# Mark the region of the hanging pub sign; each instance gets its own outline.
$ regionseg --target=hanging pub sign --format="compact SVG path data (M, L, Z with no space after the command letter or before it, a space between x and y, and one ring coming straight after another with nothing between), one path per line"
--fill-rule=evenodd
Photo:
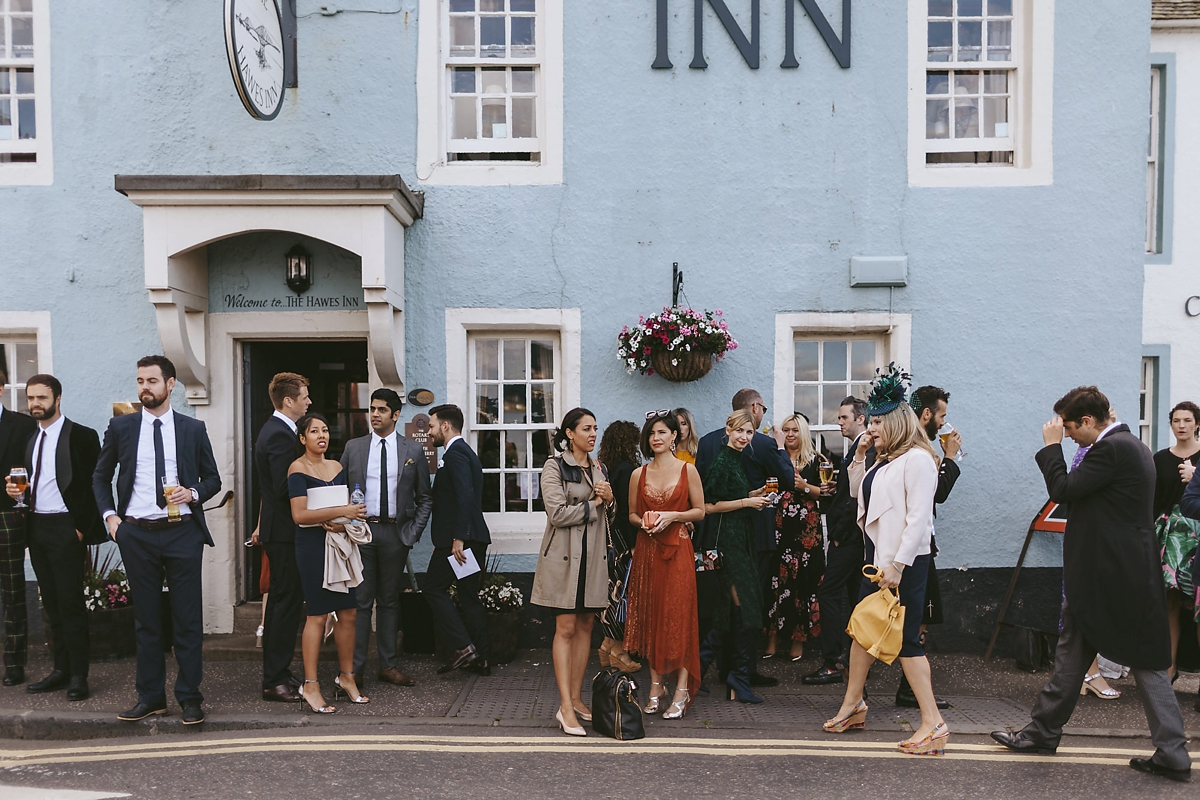
M421 446L428 462L430 474L437 473L437 449L430 440L429 433L429 426L430 418L423 414L417 414L410 422L405 424L405 436Z
M282 20L276 0L225 0L225 37L229 64L235 87L246 110L257 120L271 120L277 116L282 105L284 84L284 64Z

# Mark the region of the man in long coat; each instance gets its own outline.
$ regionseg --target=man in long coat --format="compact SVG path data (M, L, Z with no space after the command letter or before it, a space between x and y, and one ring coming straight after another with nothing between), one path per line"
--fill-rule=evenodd
M1072 390L1054 405L1055 417L1043 427L1044 448L1036 455L1051 500L1069 506L1063 554L1066 601L1062 609L1063 629L1058 641L1053 675L1036 700L1030 723L1019 732L993 731L993 739L1018 752L1054 753L1077 701L1086 671L1098 652L1119 663L1130 665L1138 684L1156 751L1151 758L1133 758L1129 766L1142 772L1180 781L1189 780L1191 767L1181 712L1166 672L1171 662L1165 593L1152 517L1155 471L1150 451L1128 428L1111 417L1109 400L1093 385ZM1078 466L1068 474L1061 445L1064 432L1081 446L1092 446Z

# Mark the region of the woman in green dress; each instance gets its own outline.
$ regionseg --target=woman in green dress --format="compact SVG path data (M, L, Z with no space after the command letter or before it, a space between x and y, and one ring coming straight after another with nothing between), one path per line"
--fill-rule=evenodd
M703 482L706 516L704 549L718 551L721 592L714 615L714 627L701 654L720 652L725 641L732 643L735 656L726 680L730 699L746 703L762 703L762 698L753 692L749 683L753 654L753 640L764 624L764 607L757 567L751 510L764 508L769 503L763 486L752 490L742 465L742 451L752 439L755 431L754 418L745 409L732 412L726 423L727 442L709 466Z

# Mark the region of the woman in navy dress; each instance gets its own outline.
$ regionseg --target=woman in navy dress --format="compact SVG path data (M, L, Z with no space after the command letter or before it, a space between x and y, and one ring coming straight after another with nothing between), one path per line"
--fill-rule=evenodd
M300 692L302 699L315 713L335 713L336 707L325 704L317 678L319 653L328 614L338 611L334 631L340 673L334 682L352 703L365 703L370 700L359 692L352 670L356 628L356 599L353 587L346 594L323 589L324 577L326 530L340 530L342 526L330 521L341 518L360 520L365 517L365 505L359 504L312 510L307 509L307 490L319 487L346 485L345 475L339 462L325 459L330 437L327 420L320 413L310 413L301 419L297 426L299 438L306 451L289 467L288 483L292 516L297 526L295 534L295 554L306 606L306 620L302 636L302 654L305 677Z

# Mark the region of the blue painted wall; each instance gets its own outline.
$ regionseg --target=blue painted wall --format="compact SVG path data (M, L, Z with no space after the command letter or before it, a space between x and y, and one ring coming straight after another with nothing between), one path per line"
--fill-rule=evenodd
M409 231L406 249L408 384L445 391L444 307L581 307L584 401L607 422L665 406L688 405L707 430L723 421L731 393L748 384L771 396L775 312L885 310L913 314L913 374L952 391L951 412L969 451L959 486L938 520L943 567L1012 565L1024 530L1044 495L1032 459L1053 400L1076 383L1098 383L1125 419L1135 418L1141 338L1142 241L1148 1L1057 2L1054 61L1053 186L1000 189L910 189L906 178L907 4L855 2L852 69L841 70L801 12L797 19L798 70L783 70L783 4L762 4L762 69L749 70L710 11L706 27L707 71L691 70L691 1L671 0L671 71L654 71L653 3L568 3L565 15L565 181L550 187L417 187L415 178L417 1L377 0L360 8L399 9L397 14L346 13L300 18L300 82L273 123L254 122L237 101L226 64L219 3L141 3L122 6L52 2L54 185L0 189L0 310L52 310L55 368L67 387L66 413L92 426L104 425L110 400L132 397L133 360L158 346L154 316L143 286L140 209L112 190L113 174L264 173L398 173L426 194L426 216ZM625 374L614 353L619 327L669 302L671 261L687 271L686 295L695 306L722 307L742 346L704 380L684 387ZM852 255L903 255L909 258L909 287L895 291L850 289L847 262ZM294 237L262 236L248 249L226 244L222 271L278 246L280 258ZM1054 563L1054 546L1044 546L1033 563ZM301 0L301 15L318 6Z

